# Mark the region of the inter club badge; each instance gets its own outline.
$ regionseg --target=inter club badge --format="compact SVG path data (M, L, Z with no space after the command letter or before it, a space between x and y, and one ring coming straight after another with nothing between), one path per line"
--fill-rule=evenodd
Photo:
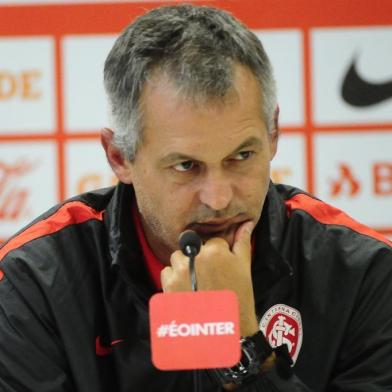
M286 344L291 357L294 363L295 363L301 348L303 332L302 327L302 322L300 312L295 308L282 304L277 304L268 309L262 318L259 325L261 330L264 334L272 347L277 347L283 344Z

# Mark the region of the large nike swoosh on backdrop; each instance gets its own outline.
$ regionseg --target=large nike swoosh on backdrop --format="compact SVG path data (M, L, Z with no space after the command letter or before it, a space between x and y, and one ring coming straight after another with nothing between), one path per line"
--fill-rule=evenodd
M374 105L386 100L392 97L392 80L382 83L371 83L361 78L356 69L356 58L354 58L344 78L341 89L341 93L344 100L350 105L358 107L364 107Z

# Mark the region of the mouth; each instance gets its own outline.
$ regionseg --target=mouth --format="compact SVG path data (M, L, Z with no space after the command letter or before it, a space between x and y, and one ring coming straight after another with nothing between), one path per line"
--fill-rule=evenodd
M216 219L200 222L192 223L188 228L197 232L204 242L209 239L213 237L219 237L226 238L233 235L241 224L247 220L247 219L242 216L237 216L230 218Z

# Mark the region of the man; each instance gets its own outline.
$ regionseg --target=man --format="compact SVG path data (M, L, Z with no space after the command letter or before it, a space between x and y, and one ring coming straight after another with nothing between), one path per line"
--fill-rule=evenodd
M192 371L158 371L151 363L148 321L148 301L153 293L191 290L187 259L178 249L178 237L185 229L193 229L204 241L195 265L200 290L229 289L236 292L240 305L240 330L252 359L243 363L244 367L200 372L196 389L204 391L234 390L249 391L385 391L392 390L392 243L342 213L298 189L270 183L270 163L277 149L278 117L275 88L270 63L259 41L248 29L222 10L187 5L154 9L131 24L117 40L105 63L105 85L112 117L112 128L102 130L102 143L111 166L120 181L116 187L84 194L53 208L11 239L0 251L0 391L189 391L194 389Z

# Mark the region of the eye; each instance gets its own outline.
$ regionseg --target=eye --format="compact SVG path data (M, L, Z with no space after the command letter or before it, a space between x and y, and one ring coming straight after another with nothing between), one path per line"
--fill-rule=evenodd
M188 160L189 161L185 161L178 163L172 167L177 171L180 172L186 172L192 170L195 166L195 162Z
M242 151L234 155L233 159L237 161L241 161L249 159L254 153L253 151Z

